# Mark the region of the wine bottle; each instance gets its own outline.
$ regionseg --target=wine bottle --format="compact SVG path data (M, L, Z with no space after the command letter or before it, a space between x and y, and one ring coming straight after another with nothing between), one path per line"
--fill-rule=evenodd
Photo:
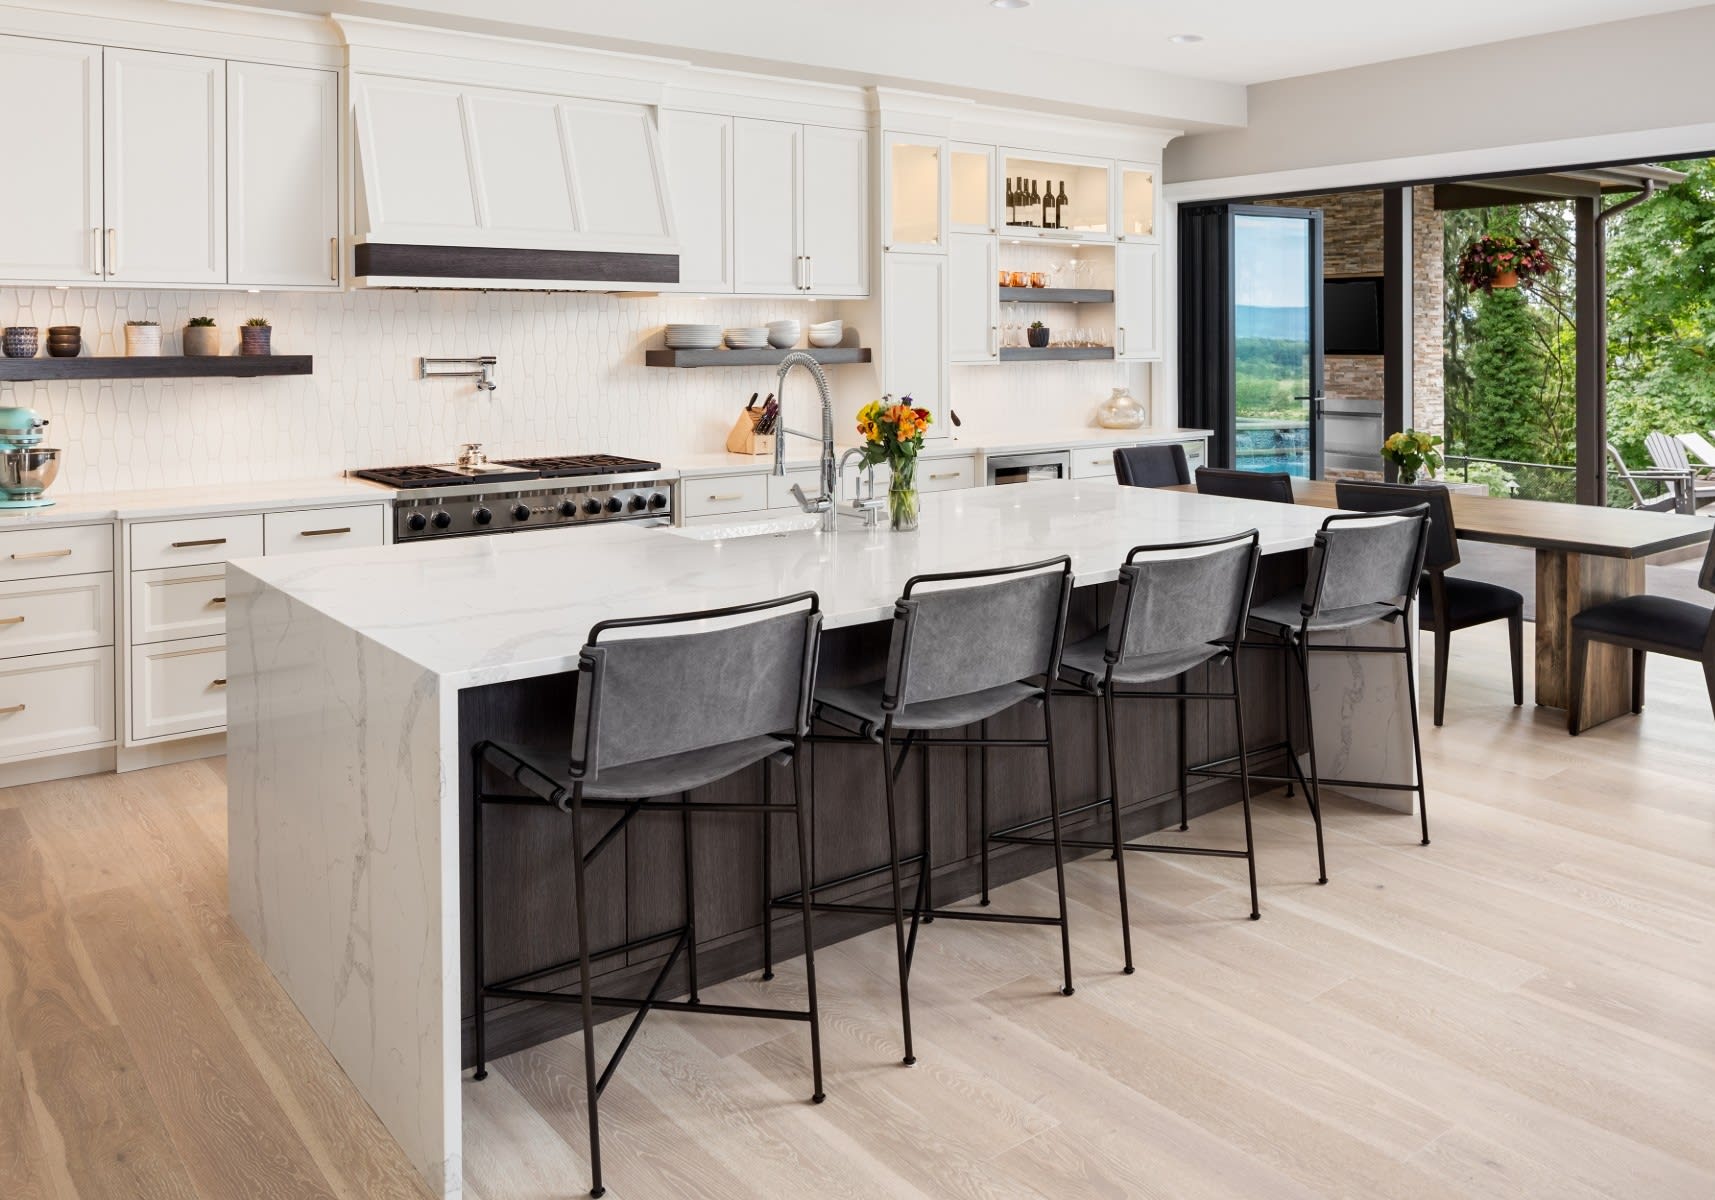
M1056 228L1063 228L1063 209L1069 201L1062 179L1059 186L1059 190L1056 199Z
M1026 201L1027 207L1033 208L1040 203L1040 193L1035 179L1029 180L1029 189ZM1027 221L1026 224L1035 224L1031 221Z
M1018 193L1012 177L1008 177L1006 181L1006 203L1008 207L1008 218L1007 222L1008 226L1016 224L1016 209L1018 197Z
M1052 180L1047 180L1046 185L1046 190L1041 200L1041 224L1044 229L1053 228L1054 224L1050 219L1050 211L1054 205L1054 189Z

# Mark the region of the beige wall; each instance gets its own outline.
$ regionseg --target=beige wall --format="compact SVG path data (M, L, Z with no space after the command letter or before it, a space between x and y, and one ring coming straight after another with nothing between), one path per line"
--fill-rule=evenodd
M1365 163L1646 131L1675 131L1639 143L1638 158L1715 150L1715 144L1678 145L1675 135L1707 137L1709 132L1688 127L1715 125L1715 4L1698 8L1251 86L1248 93L1249 121L1245 129L1192 135L1168 145L1163 176L1169 184L1354 163ZM1510 169L1577 164L1564 162L1512 162ZM1410 176L1367 179L1371 183L1393 182Z

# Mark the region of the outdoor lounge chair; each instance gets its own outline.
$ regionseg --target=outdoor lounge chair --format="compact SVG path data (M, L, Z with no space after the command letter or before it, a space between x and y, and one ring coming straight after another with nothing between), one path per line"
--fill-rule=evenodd
M1694 511L1698 507L1715 501L1715 480L1700 471L1691 463L1684 445L1678 439L1657 431L1646 436L1645 445L1655 468L1659 470L1682 472L1688 481L1684 486L1691 499L1691 504L1682 507L1682 511Z
M1715 444L1701 433L1694 432L1677 435L1679 441L1697 467L1715 471Z
M1634 498L1633 509L1660 512L1688 511L1690 504L1681 497L1690 497L1695 478L1689 469L1668 471L1654 468L1630 468L1612 442L1606 444L1607 452L1617 474L1626 484ZM1661 495L1647 499L1640 486L1641 481L1663 482L1665 489Z

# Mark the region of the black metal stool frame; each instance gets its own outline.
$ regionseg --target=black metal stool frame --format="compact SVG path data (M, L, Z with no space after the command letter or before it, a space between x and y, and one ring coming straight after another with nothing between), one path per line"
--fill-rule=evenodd
M1250 774L1246 761L1239 762L1245 850L1135 842L1124 839L1118 800L1117 705L1120 700L1173 701L1177 705L1180 829L1188 830L1187 702L1231 702L1239 744L1244 745L1243 697L1240 682L1241 653L1260 554L1260 534L1253 530L1233 537L1134 547L1124 560L1128 566L1140 555L1220 547L1249 539L1252 551L1243 589L1243 600L1231 640L1221 643L1222 651L1208 661L1209 666L1229 665L1232 681L1231 691L1189 690L1185 675L1178 675L1174 692L1120 690L1115 686L1114 671L1122 656L1110 650L1105 657L1107 668L1098 694L1076 688L1059 689L1056 694L1094 698L1100 707L1109 793L1064 812L1062 817L1073 817L1109 806L1111 837L1107 840L1062 838L1062 844L1073 849L1110 850L1116 864L1124 954L1124 974L1135 973L1130 933L1128 892L1125 871L1125 851L1243 859L1247 860L1252 920L1260 919L1252 824ZM983 903L987 903L987 863L989 843L1042 845L1044 838L1024 832L1042 825L1043 818L1022 822L991 833L986 830L986 778L982 821ZM1129 619L1130 609L1121 598L1113 606L1123 622ZM1127 577L1122 573L1119 586L1128 587ZM1124 645L1124 627L1122 623L1119 643Z
M574 780L570 788L519 763L510 773L525 793L490 793L482 788L488 740L472 746L474 798L472 830L476 849L472 883L474 935L473 957L477 988L474 1034L477 1081L487 1078L485 1001L490 998L580 1005L581 1009L593 1199L603 1196L598 1102L649 1012L656 1010L797 1021L809 1023L814 1103L825 1101L813 948L813 905L801 903L807 998L806 1009L701 1003L697 975L693 813L757 813L766 825L775 817L795 818L800 868L807 873L811 855L804 809L803 735L794 730L789 739L795 797L791 805L772 804L769 759L762 760L764 796L761 804L597 798L584 795L580 761L572 761ZM482 811L485 804L549 808L572 817L574 890L579 956L495 982L484 981ZM683 895L686 917L684 925L603 950L590 952L586 897L586 873L591 865L640 812L680 812L684 854ZM591 964L669 941L673 944L642 998L597 994L592 985ZM614 619L593 626L585 644L594 644L608 631L736 617L807 602L809 614L819 613L819 599L812 591L763 602L661 617ZM636 1013L598 1076L593 1036L595 1008L633 1009ZM582 818L586 810L618 811L619 817L587 848ZM689 999L662 999L660 993L681 956L687 960ZM527 989L521 985L574 969L580 974L577 991ZM579 670L587 673L593 664L581 656Z
M1314 610L1308 600L1301 606L1302 622L1296 630L1288 629L1280 640L1245 641L1245 647L1279 651L1296 665L1305 720L1309 775L1305 775L1290 739L1251 751L1240 741L1239 753L1187 768L1187 774L1221 778L1243 775L1256 782L1285 784L1290 797L1294 783L1302 785L1315 830L1318 859L1318 885L1328 883L1319 789L1323 785L1416 793L1421 825L1421 845L1430 845L1415 674L1418 656L1411 635L1411 614L1427 548L1429 521L1427 503L1389 512L1344 513L1328 516L1317 536L1318 549L1325 544L1324 532L1343 522L1359 522L1390 518L1416 518L1420 520L1415 566L1410 576L1411 584L1392 613L1375 619L1401 628L1400 646L1329 644L1312 644L1309 636ZM1410 784L1365 780L1323 778L1318 771L1309 676L1309 654L1316 653L1403 655L1406 661L1406 679L1416 781ZM1249 756L1285 753L1290 774L1270 774L1247 769ZM1321 577L1311 581L1315 588L1306 595L1320 593ZM1239 772L1222 769L1238 762ZM1290 731L1290 714L1282 713ZM1326 570L1325 556L1319 565Z
M1062 573L1060 608L1047 676L1039 699L1043 713L1043 738L931 737L913 729L897 740L893 720L899 697L883 696L884 720L879 732L890 855L889 863L819 883L808 883L799 890L771 900L772 907L789 907L807 902L814 911L890 916L895 928L905 1066L916 1064L910 1017L909 976L920 926L937 918L1011 924L1054 926L1060 929L1063 976L1062 995L1074 995L1052 715L1053 679L1058 670L1072 585L1070 558L1063 556L1013 567L922 575L909 579L900 600L909 600L917 586L1037 572L1057 565ZM931 821L931 797L927 767L927 750L974 747L983 750L984 800L986 808L987 753L990 748L1026 748L1042 750L1047 754L1050 814L1052 826L1058 906L1058 916L985 912L936 906L933 899ZM901 859L895 787L912 748L920 746L923 769L923 852ZM877 876L889 872L893 901L892 906L813 900L815 894ZM813 733L806 739L812 744L878 744L876 738L857 735ZM917 864L918 875L907 928L902 867ZM902 604L895 612L896 621L907 616ZM986 866L983 903L987 904Z

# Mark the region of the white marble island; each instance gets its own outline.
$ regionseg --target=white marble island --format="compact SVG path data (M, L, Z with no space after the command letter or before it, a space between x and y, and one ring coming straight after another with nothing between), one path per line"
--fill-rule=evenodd
M448 1196L460 1194L461 846L460 787L471 735L461 724L461 694L572 672L588 629L599 620L742 603L807 589L818 591L830 632L886 620L907 579L919 573L1005 565L1069 553L1080 589L1114 579L1124 554L1137 543L1191 540L1259 528L1265 556L1304 550L1328 513L1312 509L1129 488L1092 480L926 495L921 530L911 535L861 529L711 540L674 529L617 526L522 533L233 563L229 568L230 903L234 916L293 999L434 1188ZM1330 697L1319 742L1346 748L1367 744L1385 761L1410 763L1408 734L1391 683L1371 678L1364 706L1387 711L1377 730L1356 731L1353 685ZM1339 672L1361 670L1355 656L1326 656Z

